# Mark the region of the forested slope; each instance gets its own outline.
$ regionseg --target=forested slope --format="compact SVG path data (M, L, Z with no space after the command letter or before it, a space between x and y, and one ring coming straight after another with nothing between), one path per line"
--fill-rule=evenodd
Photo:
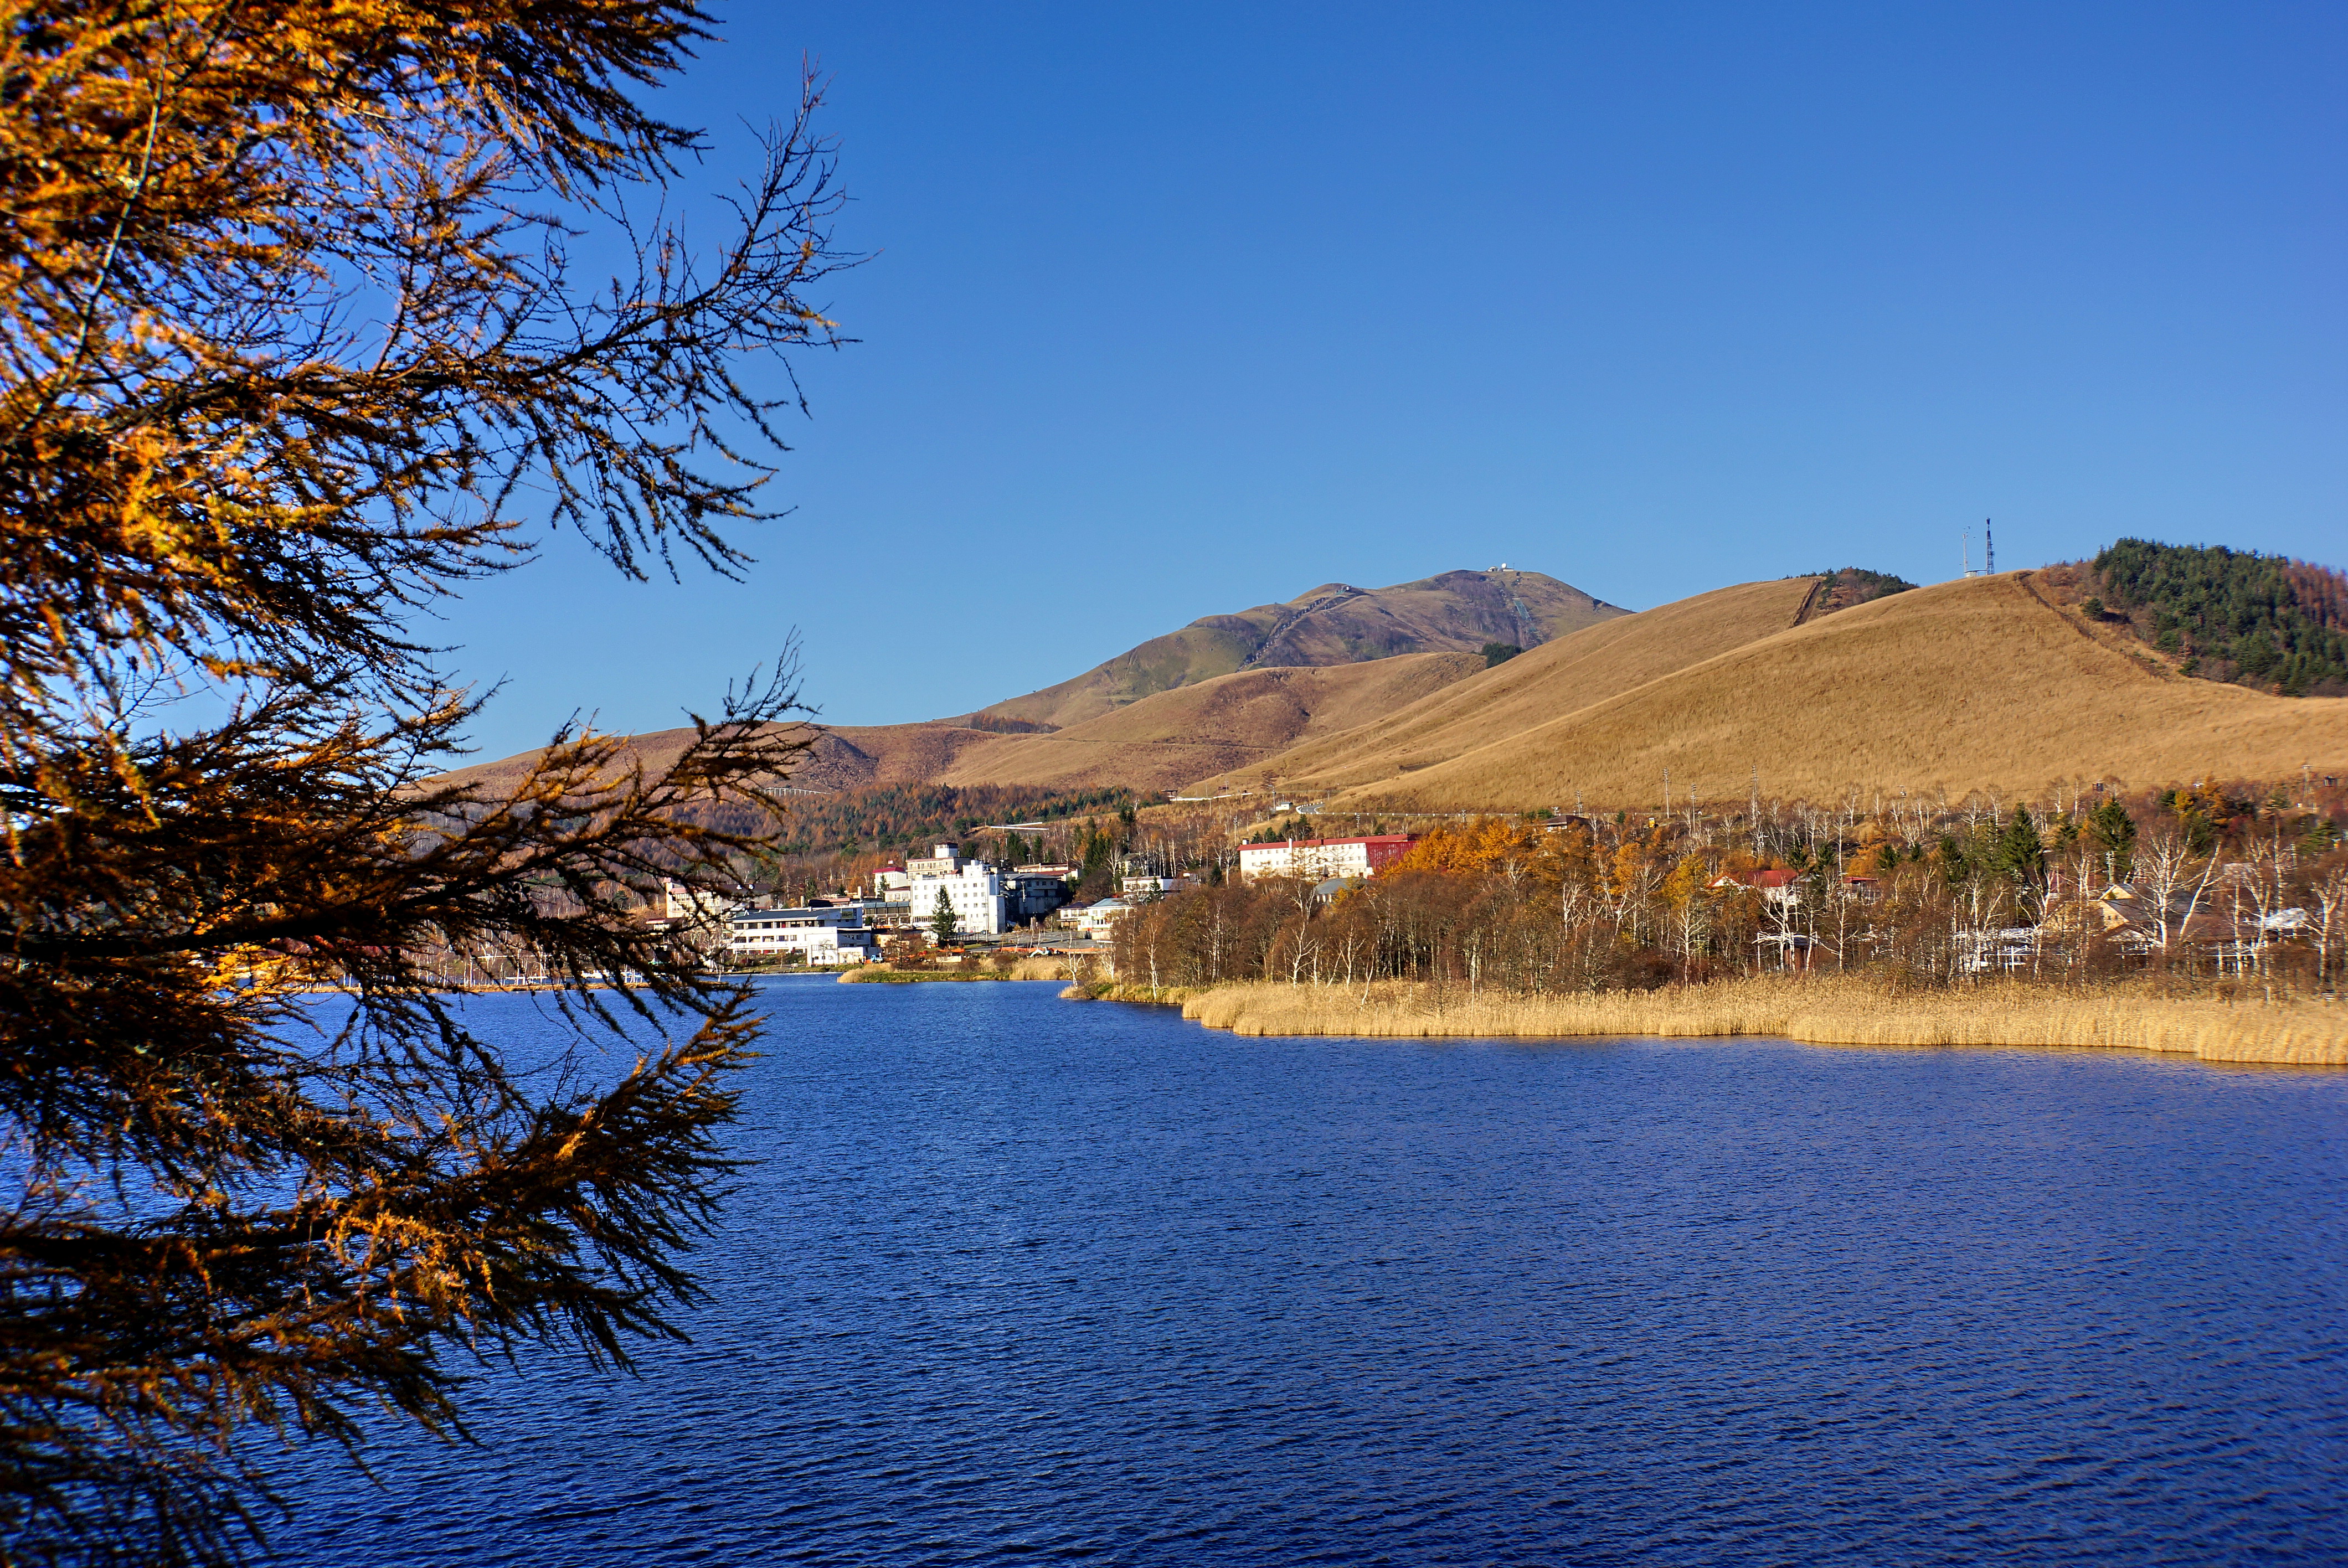
M2348 696L2348 577L2334 569L2292 559L2213 548L2181 547L2123 538L2094 558L2087 578L2090 612L2126 624L2153 646L2180 658L2182 673L2289 695Z

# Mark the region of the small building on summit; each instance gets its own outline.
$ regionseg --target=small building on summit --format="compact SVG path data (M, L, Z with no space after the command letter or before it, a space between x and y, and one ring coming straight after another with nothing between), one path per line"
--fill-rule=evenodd
M1241 845L1239 850L1241 880L1251 881L1268 876L1303 876L1317 883L1333 876L1374 876L1406 853L1417 835L1406 834L1345 838L1292 840Z

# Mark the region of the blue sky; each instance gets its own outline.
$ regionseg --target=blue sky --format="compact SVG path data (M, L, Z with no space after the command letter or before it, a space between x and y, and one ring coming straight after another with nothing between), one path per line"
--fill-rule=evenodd
M2079 558L2122 533L2348 562L2347 7L2326 5L796 6L716 3L722 32L661 107L712 133L699 187L738 179L750 123L787 113L803 54L825 70L848 207L839 238L874 258L821 295L858 345L798 364L812 406L771 493L794 514L745 536L759 564L743 581L625 582L573 538L452 607L432 634L465 679L507 684L475 733L489 756L532 746L574 709L621 730L668 727L800 630L808 697L835 723L886 723L953 714L1065 678L1158 631L1338 579L1371 587L1506 559L1638 609L1735 581L1854 564L1931 581L1957 575L1960 530L1994 518L2002 568Z

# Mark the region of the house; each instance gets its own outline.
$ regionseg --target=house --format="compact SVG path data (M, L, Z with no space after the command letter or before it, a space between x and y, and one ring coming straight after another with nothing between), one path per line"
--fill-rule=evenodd
M1009 925L1014 927L1047 917L1068 902L1071 887L1066 866L1017 866L1000 876L1005 918Z
M681 931L695 927L714 928L722 924L726 911L747 896L747 891L692 887L674 878L664 878L661 914L654 918L664 920L670 929Z
M1995 972L2013 973L2032 968L2039 948L2040 930L2033 926L1959 931L1953 937L1958 968L1965 972L1979 974Z
M1764 932L1754 938L1757 958L1763 966L1794 972L1809 972L1822 957L1832 957L1834 948L1816 936L1798 932Z
M2211 956L2220 975L2246 973L2271 946L2304 936L2312 926L2308 911L2296 907L2264 912L2242 908L2237 897L2217 898L2205 889L2180 888L2172 894L2165 912L2149 892L2127 884L2113 884L2091 905L2106 941L2124 953L2142 958L2158 950L2196 948Z
M875 961L880 955L875 934L864 925L864 910L856 904L804 906L799 907L738 908L730 916L728 950L737 959L795 954L811 966L826 967Z
M1277 841L1266 844L1242 845L1239 851L1241 878L1244 883L1268 876L1306 876L1317 883L1331 876L1373 876L1401 857L1416 840L1416 835L1380 835L1363 837Z
M1131 911L1134 905L1121 898L1108 897L1072 913L1067 918L1085 937L1097 941L1108 939L1117 920Z
M1717 877L1709 885L1713 890L1725 892L1743 888L1756 889L1762 893L1766 903L1774 907L1784 908L1797 906L1801 903L1800 873L1786 869L1766 869L1725 874Z

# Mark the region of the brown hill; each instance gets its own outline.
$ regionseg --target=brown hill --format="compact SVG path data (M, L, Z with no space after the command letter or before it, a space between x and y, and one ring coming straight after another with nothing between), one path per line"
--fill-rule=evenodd
M1272 778L1284 790L1322 794L1416 772L1522 733L1550 721L1795 625L1811 603L1818 579L1799 578L1725 589L1587 627L1409 704L1373 717L1356 730L1310 740L1256 766L1204 779L1190 793L1262 787Z
M1146 794L1174 789L1203 772L1245 766L1306 741L1355 727L1484 670L1480 654L1428 652L1326 668L1293 667L1245 671L1151 695L1076 726L1045 734L1004 734L951 721L886 726L844 726L824 730L789 782L791 787L834 791L898 784L999 784L1075 790L1122 785ZM693 732L680 729L636 735L632 747L649 767L664 765L682 751ZM529 753L465 771L483 781L518 779L530 759Z
M2137 786L2202 777L2281 777L2307 764L2328 773L2348 772L2348 700L2280 697L2182 677L2168 664L2042 596L2026 572L1943 584L1875 600L1772 634L1594 702L1558 690L1552 717L1406 774L1359 784L1336 797L1347 805L1428 810L1523 809L1573 802L1653 803L1668 768L1675 790L1715 801L1744 796L1756 772L1764 794L1838 799L1845 790L2037 793L2061 783L2114 778Z
M1203 773L1242 767L1327 735L1356 728L1398 708L1410 706L1484 670L1480 654L1435 651L1322 668L1288 667L1243 671L1151 695L1077 725L1050 734L996 736L993 744L963 749L936 780L949 784L1012 784L1081 788L1122 784L1145 793L1175 789Z
M1205 617L1177 631L1155 638L1066 682L981 710L982 715L1066 728L1165 691L1248 670L1347 664L1413 653L1476 651L1492 641L1529 648L1627 612L1542 573L1497 569L1456 572L1374 590L1327 583L1283 604L1265 605L1234 614Z
M1540 573L1457 571L1376 590L1326 584L1286 603L1209 618L1148 642L1068 682L960 717L898 725L827 727L790 782L796 787L835 791L872 785L929 783L1020 784L1084 781L1074 788L1122 784L1146 793L1174 788L1198 774L1235 768L1411 703L1482 667L1476 651L1495 641L1527 647L1630 613ZM689 730L643 733L632 743L648 766L660 767L683 750ZM531 753L461 770L461 775L485 781L519 779ZM1394 666L1371 674L1313 680L1313 669L1352 670L1371 664ZM1198 689L1200 699L1153 704L1152 699Z

